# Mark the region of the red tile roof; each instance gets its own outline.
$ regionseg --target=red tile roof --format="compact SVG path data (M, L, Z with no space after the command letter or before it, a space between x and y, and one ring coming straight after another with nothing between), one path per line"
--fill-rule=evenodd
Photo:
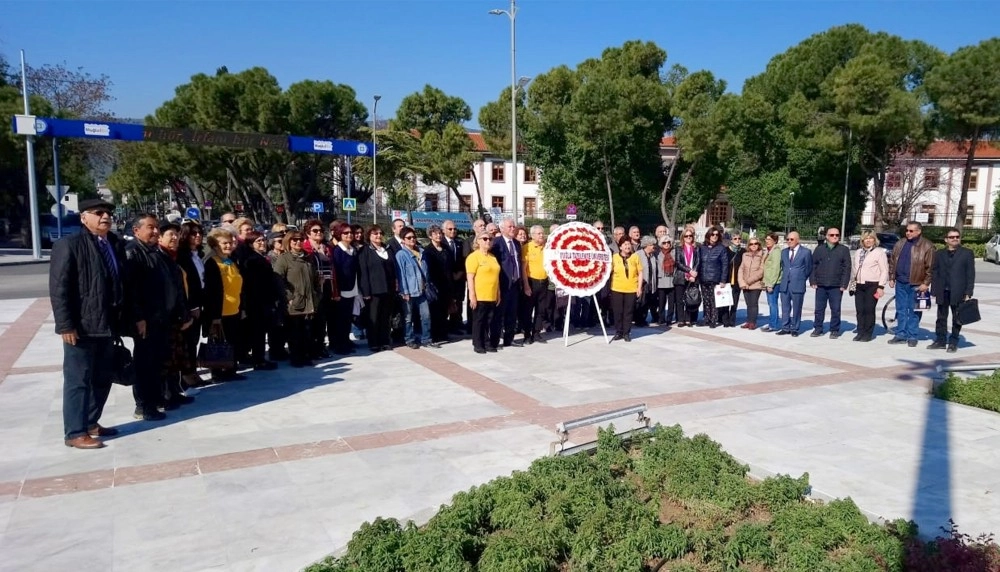
M922 153L917 157L928 159L965 159L968 152L968 143L961 144L953 141L938 140L934 142ZM1000 143L996 142L981 142L977 145L976 155L976 159L1000 159Z

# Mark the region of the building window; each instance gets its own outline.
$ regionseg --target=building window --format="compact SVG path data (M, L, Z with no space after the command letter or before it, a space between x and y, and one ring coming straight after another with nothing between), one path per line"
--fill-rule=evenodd
M459 203L460 211L465 212L471 212L471 195L460 195L460 201Z
M500 196L491 196L491 208L498 208L502 210L504 209L504 198L506 197Z
M920 207L920 214L926 215L926 220L918 220L919 223L930 225L934 225L935 223L936 205L929 205L925 204Z
M524 183L537 183L537 172L535 168L528 166L524 166Z
M924 188L929 189L937 189L939 185L940 168L935 167L931 168L925 168L924 173Z
M473 171L472 167L469 167L466 171L463 177L463 181L472 181L474 180L473 175Z
M729 219L729 202L720 200L713 203L709 211L708 224L710 226L721 224L725 224Z
M970 227L974 225L975 207L973 206L967 206L965 215L964 226L968 226Z
M437 211L438 209L439 195L436 193L426 193L424 196L424 211Z
M491 163L492 178L492 182L501 183L505 181L505 163L495 161Z
M972 169L970 175L968 191L973 192L977 190L978 182L978 169Z
M534 217L536 214L536 198L532 197L524 198L523 210L524 216L529 217Z
M903 175L901 171L897 170L890 170L886 174L885 188L890 189L900 189L902 186Z
M886 210L885 217L887 221L894 224L898 224L900 220L900 205L896 204L886 204Z

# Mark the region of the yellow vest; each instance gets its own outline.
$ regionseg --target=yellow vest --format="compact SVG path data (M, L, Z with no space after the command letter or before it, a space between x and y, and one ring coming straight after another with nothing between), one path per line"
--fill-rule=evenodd
M522 252L529 278L539 280L546 280L547 276L544 265L544 245L539 245L531 241L522 246Z
M625 261L620 254L613 254L612 261L611 290L615 292L626 293L636 293L638 290L641 271L641 264L637 253L634 253Z

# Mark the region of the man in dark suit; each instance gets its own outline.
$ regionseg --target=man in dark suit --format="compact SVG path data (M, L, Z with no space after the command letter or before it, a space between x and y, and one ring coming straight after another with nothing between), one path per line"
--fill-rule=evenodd
M466 256L464 246L457 236L457 228L455 222L451 220L445 220L442 225L444 246L450 251L453 266L451 290L453 303L452 310L449 314L449 331L456 335L461 335L463 331L462 311L461 307L465 297L466 285L465 262Z
M812 255L811 251L800 244L800 238L798 233L794 231L789 233L786 239L788 246L781 252L781 280L778 285L782 309L782 326L776 335L787 335L798 336L807 280L813 268Z
M87 199L79 203L82 227L80 232L57 241L53 245L49 273L49 290L56 331L62 338L64 358L63 367L63 403L64 442L66 446L81 449L96 449L105 446L97 437L117 435L118 431L98 424L111 389L114 340L121 335L124 304L123 266L124 254L120 241L110 230L114 205L100 199Z
M399 233L406 225L405 221L397 218L392 221L392 237L386 242L386 248L393 258L403 247Z
M512 345L514 336L517 330L518 308L520 295L523 290L523 261L520 243L514 238L516 230L513 219L505 219L499 224L500 234L492 244L491 251L499 262L501 267L500 282L501 301L499 308L501 319L493 321L493 327L499 329L502 320L503 326L503 346L508 347Z
M935 340L927 349L940 349L947 348L947 352L952 353L956 352L962 325L957 320L957 306L972 297L975 279L975 263L972 251L960 245L961 234L957 228L948 228L945 237L947 249L937 250L933 259L931 286L936 298L937 308L936 333ZM952 314L952 329L949 337L947 325L949 310Z

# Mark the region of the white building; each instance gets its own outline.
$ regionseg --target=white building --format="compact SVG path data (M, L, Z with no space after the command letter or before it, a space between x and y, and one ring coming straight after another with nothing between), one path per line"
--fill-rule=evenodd
M900 158L886 176L885 190L890 216L895 215L902 221L914 221L936 226L949 226L955 223L964 175L967 147L948 141L936 141L921 155L906 155ZM977 149L970 180L964 226L972 228L988 228L992 221L994 200L1000 195L1000 147L981 142ZM862 225L871 226L874 221L874 203L869 199L862 217ZM869 182L869 194L873 188L873 182Z

